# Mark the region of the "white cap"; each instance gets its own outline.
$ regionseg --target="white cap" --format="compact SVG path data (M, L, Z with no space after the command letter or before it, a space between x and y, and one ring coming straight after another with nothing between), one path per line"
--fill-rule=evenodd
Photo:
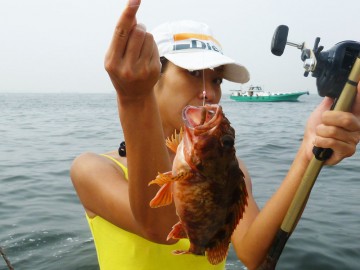
M210 68L215 68L220 66L224 66L224 79L234 82L240 83L244 83L248 82L250 77L247 69L243 66L237 63L232 59L222 53L222 49L220 43L214 38L213 38L211 30L207 24L189 20L178 21L165 23L157 27L151 32L153 35L158 48L160 57L164 57L179 67L189 70L200 70Z

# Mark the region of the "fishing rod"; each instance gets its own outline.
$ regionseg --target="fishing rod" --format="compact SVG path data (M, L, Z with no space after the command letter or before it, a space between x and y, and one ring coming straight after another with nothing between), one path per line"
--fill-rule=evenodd
M296 43L287 41L289 28L285 25L281 25L276 28L272 41L271 50L274 55L280 56L283 54L286 44L301 49L301 58L304 63L305 77L311 72L316 79L318 94L323 97L327 96L333 98L334 100L331 110L340 111L350 111L356 96L357 90L357 86L360 80L360 43L355 41L346 41L340 42L327 51L323 51L324 47L319 45L320 37L316 38L313 49L306 48L305 43ZM330 158L333 152L332 149L319 148L314 146L313 151L314 155L309 164L294 197L263 263L257 270L274 270L285 245L294 230L304 208L313 186L326 160Z
M14 269L6 255L1 246L0 247L0 254L3 258L9 270L14 270Z

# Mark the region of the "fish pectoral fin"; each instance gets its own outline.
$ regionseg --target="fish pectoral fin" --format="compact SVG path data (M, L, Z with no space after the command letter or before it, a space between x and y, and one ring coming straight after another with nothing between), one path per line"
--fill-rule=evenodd
M157 184L160 186L161 186L167 183L174 181L173 178L172 172L167 172L165 173L158 173L158 175L155 180L150 181L148 185Z
M227 256L229 248L229 243L225 241L216 246L207 250L206 253L208 260L212 265L216 265L222 262Z
M172 228L172 229L167 237L167 241L172 238L175 239L188 238L187 234L184 229L183 225L180 220L179 222L175 224Z
M164 183L155 196L150 202L150 207L155 208L168 205L172 203L172 183L170 182L165 184Z
M175 129L175 132L171 137L166 139L166 146L170 149L175 153L176 153L178 145L179 145L183 137L183 132L182 128L181 128L179 133L178 134Z
M172 172L160 173L158 175L155 180L150 181L148 185L157 184L160 186L163 186L164 184L171 183L176 181L180 181L189 179L195 175L192 172L188 171L183 171L185 172L181 172L174 176L173 176Z

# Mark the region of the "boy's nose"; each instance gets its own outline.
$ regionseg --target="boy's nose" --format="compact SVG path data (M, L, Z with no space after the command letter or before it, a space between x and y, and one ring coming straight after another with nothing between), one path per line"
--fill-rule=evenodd
M216 91L210 86L205 85L204 90L203 88L200 92L200 95L201 99L206 99L204 100L208 103L212 103L214 101L215 97L215 95Z

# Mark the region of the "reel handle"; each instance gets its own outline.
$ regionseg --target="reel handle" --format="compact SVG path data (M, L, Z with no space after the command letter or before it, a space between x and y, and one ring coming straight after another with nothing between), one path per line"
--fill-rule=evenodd
M285 47L287 43L287 39L289 30L288 26L284 25L279 25L276 29L273 36L271 44L271 51L273 54L277 56L281 56L283 54Z

